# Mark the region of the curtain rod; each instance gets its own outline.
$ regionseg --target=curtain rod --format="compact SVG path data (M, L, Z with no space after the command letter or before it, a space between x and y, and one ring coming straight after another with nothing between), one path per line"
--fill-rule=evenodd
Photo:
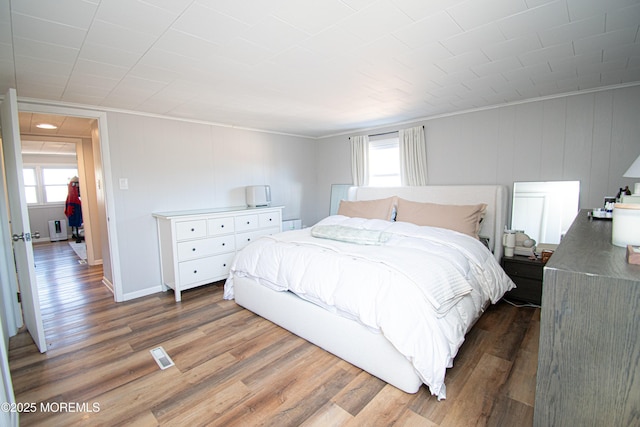
M381 133L375 134L371 134L367 136L371 137L382 136L392 134L400 132L398 131L392 131L388 132Z
M386 132L375 134L370 134L367 136L371 137L382 136L391 134L400 132L397 130L395 131ZM424 125L422 127L424 130ZM351 137L348 138L351 139Z

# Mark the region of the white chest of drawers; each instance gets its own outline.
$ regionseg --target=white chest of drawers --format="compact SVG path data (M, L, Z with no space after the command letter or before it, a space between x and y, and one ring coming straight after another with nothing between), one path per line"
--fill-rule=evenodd
M238 207L204 210L155 213L159 241L162 283L165 290L169 288L174 289L176 302L180 301L182 291L226 278L235 253L260 236L278 233L282 230L282 207L251 208Z

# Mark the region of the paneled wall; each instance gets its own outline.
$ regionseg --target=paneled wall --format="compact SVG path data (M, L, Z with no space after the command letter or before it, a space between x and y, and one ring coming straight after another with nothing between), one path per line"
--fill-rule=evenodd
M257 184L270 184L272 194L272 205L284 205L283 220L313 217L316 173L315 141L310 139L180 121L117 113L108 113L109 146L112 180L110 184L114 190L120 266L125 300L160 290L159 248L153 212L159 212L245 205L244 186Z
M513 181L577 180L581 182L580 204L582 208L601 207L604 196L615 195L620 187L633 184L638 179L622 178L623 173L640 154L640 85L514 105L438 118L371 131L377 133L423 124L426 131L429 178L431 184L505 184L512 190ZM349 134L322 139L318 143L318 191L318 217L329 210L329 195L331 183L351 183ZM366 130L354 134L367 134Z

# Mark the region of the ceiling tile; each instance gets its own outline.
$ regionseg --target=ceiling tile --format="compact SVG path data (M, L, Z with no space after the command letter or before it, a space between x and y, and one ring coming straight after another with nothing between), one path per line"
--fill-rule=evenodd
M574 45L576 54L579 54L595 50L599 50L622 45L630 44L634 42L638 33L638 27L634 28L628 28L596 35L574 41Z
M571 20L579 20L606 13L629 6L637 4L637 0L608 0L604 1L600 0L566 0L566 2Z
M523 36L533 32L541 33L542 31L568 23L569 19L565 1L558 0L505 18L498 21L498 25L506 37L510 39Z
M593 51L588 53L572 56L571 57L555 58L549 61L549 64L552 71L570 71L576 73L579 66L583 64L600 63L602 62L602 53L598 51Z
M186 11L173 23L172 28L214 43L222 44L238 36L249 27L246 23L197 4L195 4Z
M388 0L382 0L373 3L369 6L336 23L364 40L373 41L389 34L393 33L397 30L413 23L411 19Z
M488 22L496 21L518 13L527 10L527 6L524 0L485 0L481 1L473 0L469 0L450 7L446 10L455 21L459 25L465 30L469 30L476 27L484 25Z
M342 55L348 55L365 45L367 42L352 33L346 28L335 26L308 38L300 43L300 47L310 50L316 54L326 58ZM336 46L340 46L340 49L336 49Z
M78 49L81 47L88 30L57 23L19 14L12 14L12 25L13 37L20 37L24 39L31 40Z
M150 2L135 0L110 0L101 2L95 17L95 19L114 24L138 32L148 34L153 36L157 36L163 33L183 11L186 5L183 0L182 6L171 10L163 8L157 7ZM177 1L175 4L180 5ZM164 5L168 5L165 1Z
M630 44L624 44L613 46L608 47L604 49L603 54L603 61L611 61L609 60L628 58L630 62L629 67L632 67L631 62L635 59L640 58L640 40L639 42Z
M449 14L444 11L441 11L415 23L406 26L394 32L394 35L408 46L412 48L417 48L424 45L444 40L463 32L462 28L453 20Z
M308 34L275 17L267 17L255 25L243 31L239 36L241 38L275 53L293 47L309 37Z
M122 67L128 69L136 64L140 57L139 55L132 52L115 48L102 44L100 45L88 42L83 45L83 47L78 56L79 59L103 63L118 67Z
M497 25L492 24L490 25L484 25L454 36L440 42L450 51L455 55L471 51L480 49L484 46L497 44L505 41L505 38Z
M612 31L628 27L636 27L640 21L640 2L635 2L635 4L631 6L606 12L606 31Z
M95 45L103 45L111 49L114 49L141 54L145 52L153 45L156 39L153 35L146 34L104 21L96 20L91 27L87 34L85 42Z
M467 0L432 0L428 1L420 0L394 0L394 4L414 21L417 21L466 1Z
M234 0L196 0L197 4L233 18L250 26L255 25L266 17L273 14L283 7L291 3L291 0L254 1L249 5L245 2ZM174 0L165 0L170 3Z
M62 80L66 80L72 71L73 67L73 62L67 62L67 63L49 60L41 58L31 57L16 56L15 63L17 74L46 75L54 77L58 77Z
M76 63L73 70L72 77L78 78L87 77L93 78L97 77L114 81L118 81L125 77L128 69L123 67L92 61L81 59L79 59Z
M304 32L311 35L316 34L323 30L332 26L344 19L355 13L354 9L348 6L344 2L337 0L324 0L320 2L313 0L299 0L290 2L278 8L274 13L275 16Z
M444 70L444 71L449 73L457 70L469 68L489 62L489 58L481 51L472 51L436 62L436 65Z
M25 15L42 20L80 29L87 30L94 18L97 8L97 4L81 0L57 0L52 2L48 1L30 0L21 0L12 4L12 9L15 14ZM73 10L73 13L68 13L69 10Z
M555 59L570 57L574 55L573 43L562 43L564 44L555 45L545 48L526 52L518 56L521 62L526 66L542 63L547 63L552 60Z
M604 33L605 29L605 15L599 15L579 21L572 22L556 27L546 29L538 34L544 47L574 41L583 38Z
M37 58L42 60L46 60L64 63L73 64L76 60L79 54L80 50L76 48L27 39L15 36L13 45L15 54L16 56Z
M512 56L516 56L525 52L542 48L541 42L537 34L530 33L526 35L504 41L499 43L486 45L481 50L492 60L497 60Z
M487 62L477 65L471 67L472 71L479 76L501 75L502 72L523 67L523 65L519 59L515 57L507 57L500 60L496 61Z

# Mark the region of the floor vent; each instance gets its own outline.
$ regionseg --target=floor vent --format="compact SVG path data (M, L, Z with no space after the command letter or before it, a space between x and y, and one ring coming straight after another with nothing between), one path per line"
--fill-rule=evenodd
M161 369L163 370L172 366L174 366L174 362L172 360L168 355L163 347L160 346L151 350L150 351L153 357Z

